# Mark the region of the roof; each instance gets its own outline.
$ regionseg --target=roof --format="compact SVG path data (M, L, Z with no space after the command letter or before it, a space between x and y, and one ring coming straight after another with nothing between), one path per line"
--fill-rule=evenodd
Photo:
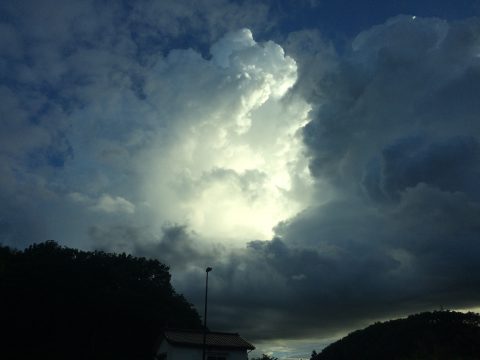
M231 348L240 349L253 350L256 348L244 339L237 333L211 332L207 332L206 337L206 345L212 347ZM163 335L167 342L174 345L199 346L203 346L203 331L193 330L164 330Z

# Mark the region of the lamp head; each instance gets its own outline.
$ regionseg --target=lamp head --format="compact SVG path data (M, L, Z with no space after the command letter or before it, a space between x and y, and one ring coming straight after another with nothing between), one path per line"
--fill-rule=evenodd
M211 267L207 267L206 270L207 273L213 270L212 269Z

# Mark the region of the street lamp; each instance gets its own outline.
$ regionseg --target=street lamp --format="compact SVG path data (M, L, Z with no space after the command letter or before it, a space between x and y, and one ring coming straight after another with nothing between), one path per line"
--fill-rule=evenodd
M205 360L206 350L206 343L207 323L207 303L208 297L207 299L208 291L208 273L213 270L212 269L211 267L207 267L206 270L206 278L205 297L204 320L203 333L203 343L202 360Z

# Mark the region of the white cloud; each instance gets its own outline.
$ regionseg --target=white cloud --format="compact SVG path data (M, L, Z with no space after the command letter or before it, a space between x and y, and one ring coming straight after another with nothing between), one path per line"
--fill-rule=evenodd
M108 194L102 194L98 199L92 198L83 194L76 192L68 194L68 198L74 203L86 205L90 210L97 212L103 212L109 214L117 213L134 214L136 208L134 204L124 198L120 196L112 196Z
M165 57L157 55L152 65L142 67L123 56L106 51L79 50L67 58L63 67L74 69L90 82L66 90L84 104L68 113L59 111L48 118L37 130L45 132L47 146L52 132L48 126L58 126L73 152L64 166L53 173L45 167L43 185L61 197L67 196L69 205L77 208L77 218L96 226L115 220L113 214L121 215L122 221L149 227L159 233L165 224L184 224L201 237L239 244L256 238L270 239L275 224L296 214L307 206L312 185L299 129L308 121L309 106L302 98L286 94L298 78L296 62L286 55L280 46L272 42L256 43L250 30L244 29L227 35L212 46L212 59L207 59L193 50L173 50ZM143 79L142 98L133 90L132 77L135 73ZM92 211L105 214L95 219L88 213Z
M143 158L139 163L142 169L144 195L160 219L187 224L202 236L231 239L270 238L274 225L298 212L306 206L295 193L299 184L308 184L310 180L306 161L302 154L302 143L298 131L306 121L310 107L303 100L294 97L287 99L282 98L296 80L296 65L294 60L286 56L281 47L271 42L259 44L253 40L251 32L246 29L227 35L212 46L213 59L207 60L190 50L176 50L153 68L146 84L146 92L149 102L159 111L152 115L157 121L157 128L149 149L143 153Z
M86 195L76 192L74 192L67 195L67 197L70 201L74 203L79 204L92 211L96 212L100 212L108 214L122 213L125 214L134 214L136 209L135 205L121 196L112 196L108 194L103 194L97 198L90 197Z
M122 213L133 214L135 211L135 205L123 198L119 196L113 197L107 194L103 194L98 201L92 208L93 210L98 211L102 211L107 213L124 212Z

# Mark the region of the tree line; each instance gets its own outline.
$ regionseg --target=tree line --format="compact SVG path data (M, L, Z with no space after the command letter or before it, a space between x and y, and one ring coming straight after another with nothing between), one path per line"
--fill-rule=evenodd
M60 246L54 240L32 245L21 251L0 245L0 315L2 330L0 345L0 359L15 360L37 358L82 360L87 359L119 360L126 359L152 359L155 343L164 327L201 329L201 321L198 313L188 301L172 287L169 268L157 260L99 251L84 251ZM476 360L480 359L480 315L475 313L463 313L452 311L435 311L412 315L407 318L376 323L362 330L358 330L328 346L319 353L313 351L310 360L381 360ZM279 360L273 356L263 355L253 360Z
M0 359L30 359L35 358L58 359L148 359L152 359L154 345L163 327L201 329L201 321L197 312L187 300L172 287L169 268L157 260L123 254L113 254L100 251L84 251L63 247L52 241L32 245L24 250L16 250L0 245L0 316L3 335L0 348Z
M386 359L393 360L476 360L480 359L480 315L472 312L465 313L446 310L415 314L403 319L392 320L385 322L378 322L362 330L354 331L342 339L329 345L318 354L314 350L310 360L382 360Z
M314 349L309 360L444 360L480 360L480 315L472 312L466 313L444 310L415 314L403 319L392 320L385 322L378 322L362 330L358 330L331 344L318 353ZM265 354L252 360L279 360L273 356Z

